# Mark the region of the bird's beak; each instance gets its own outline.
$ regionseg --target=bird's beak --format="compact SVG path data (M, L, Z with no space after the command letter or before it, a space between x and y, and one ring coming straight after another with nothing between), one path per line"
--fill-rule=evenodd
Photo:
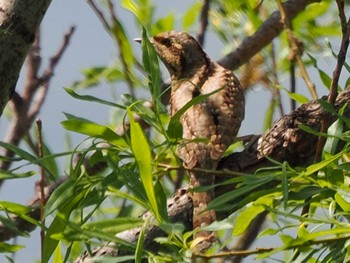
M133 40L137 42L140 43L142 42L142 38L136 38Z

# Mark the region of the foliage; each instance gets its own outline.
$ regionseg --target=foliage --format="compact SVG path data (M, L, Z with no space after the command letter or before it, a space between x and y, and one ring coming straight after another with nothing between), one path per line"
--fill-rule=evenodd
M194 104L207 98L199 95L174 117L170 118L162 101L163 89L159 62L148 36L174 28L175 20L180 19L184 30L194 29L202 7L197 1L179 18L170 13L156 19L155 11L156 7L150 0L122 0L120 6L132 12L138 25L142 26L142 63L133 50L127 35L127 27L117 20L111 22L109 32L122 56L116 65L89 68L84 70L84 79L73 84L71 88L65 88L69 95L92 105L96 103L109 107L121 116L118 126L123 132L118 134L115 124L104 125L67 113L62 125L67 130L85 135L87 139L70 152L57 154L49 153L42 159L20 148L1 142L1 146L10 149L17 154L13 162L22 161L16 168L9 171L0 171L1 179L17 179L33 175L32 170L19 174L16 170L32 163L41 167L54 179L58 179L56 158L63 155L70 156L71 160L67 180L55 189L45 206L45 224L28 216L29 207L10 202L0 201L0 208L4 213L0 219L7 227L16 229L9 217L15 215L43 228L45 232L42 262L71 262L84 251L107 242L113 242L119 251L128 252L112 259L107 256L99 258L104 262L123 262L128 260L158 262L191 262L191 232L186 232L181 224L170 224L167 212L167 198L173 195L179 179L182 185L180 169L168 170L163 166L179 168L180 163L176 156L176 149L182 142L182 128L179 121L181 113ZM258 215L268 212L268 224L257 239L279 239L279 244L266 250L251 251L260 259L282 258L287 262L346 262L350 260L349 234L350 192L349 181L350 167L348 163L350 148L348 123L340 109L338 120L329 128L322 160L307 167L292 167L286 162L279 163L272 160L274 166L259 170L251 174L235 176L215 186L236 185L231 190L215 199L209 206L218 211L229 212L230 216L207 227L211 230L217 230L223 245L229 247L244 232ZM339 36L340 27L335 15L335 7L333 1L323 1L307 8L293 23L295 35L303 41L306 53L303 57L305 64L317 71L323 84L319 89L329 89L332 81L330 69L324 70L318 67L317 58L328 52L335 53L330 46L326 47L319 43L326 37ZM210 30L230 49L259 28L270 14L268 10L276 10L277 6L274 1L264 1L257 7L257 1L214 1L209 16L211 21ZM256 79L253 85L269 84L268 88L281 91L300 103L307 102L307 95L292 92L275 80L276 76L283 78L287 76L290 62L287 58L289 49L287 36L283 33L273 44L261 52L262 62L255 66L263 73L263 77ZM119 102L109 101L89 95L79 95L79 89L96 88L103 81L112 83L132 81L131 89L143 89L150 101L138 98L134 91L123 95ZM158 225L167 235L156 240L165 249L161 254L144 249L144 241L147 230L152 225ZM118 234L139 227L138 242L134 243L123 240ZM278 105L274 101L268 108L265 126L269 128ZM0 252L15 252L22 246L0 243ZM207 254L225 257L222 247L217 245ZM87 168L86 159L90 167L106 164L103 168L93 172ZM301 215L301 211L307 202L310 206L310 213ZM148 211L153 215L145 219L138 216ZM18 230L18 236L29 234ZM142 64L142 74L136 74ZM241 68L241 75L247 73Z

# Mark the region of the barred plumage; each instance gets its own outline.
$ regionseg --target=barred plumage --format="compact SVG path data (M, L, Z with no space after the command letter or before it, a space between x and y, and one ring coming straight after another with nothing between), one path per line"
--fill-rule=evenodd
M179 149L178 153L187 168L199 168L215 170L218 162L229 145L234 141L244 116L244 94L239 82L232 71L226 69L210 60L197 41L187 33L171 31L156 35L151 40L157 52L169 71L172 79L170 108L172 116L196 96L215 92L205 100L192 106L182 115L181 120L183 127L183 137L186 142ZM208 204L214 197L213 190L205 193L193 192L194 211L193 228L206 226L216 220L215 212L206 209ZM190 173L190 182L192 187L214 184L214 176L209 174ZM199 141L193 139L204 139Z

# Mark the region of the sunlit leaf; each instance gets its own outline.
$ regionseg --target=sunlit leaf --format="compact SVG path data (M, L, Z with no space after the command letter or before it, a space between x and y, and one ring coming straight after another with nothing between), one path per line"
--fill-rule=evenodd
M125 109L125 106L121 105L108 101L102 99L89 95L81 95L77 94L74 90L69 88L65 88L65 90L68 94L74 98L81 100L92 102L95 102L109 106L116 107L116 108Z
M233 234L237 236L240 235L246 231L253 219L265 210L262 206L255 206L253 205L244 210L243 212L239 213L238 217L233 229Z
M338 205L346 212L350 212L350 194L348 190L346 190L338 189L336 194L335 195L335 199Z
M129 109L127 110L130 121L130 129L131 145L139 171L141 180L146 191L147 196L156 218L160 222L167 219L162 217L165 213L160 210L166 210L166 207L159 207L157 199L153 182L152 167L151 165L152 161L151 152L146 138L139 124L134 121L131 111Z
M89 121L85 121L80 118L76 117L72 115L66 115L68 118L68 120L61 122L61 123L65 129L93 137L102 139L118 147L125 148L129 147L128 146L124 139L119 135L113 131L109 128Z
M158 110L158 104L160 104L161 84L161 80L159 64L157 55L155 50L147 35L147 31L143 28L142 35L142 59L145 70L148 74L149 80L149 88L152 96L152 100L157 112Z
M98 230L103 232L112 233L117 233L133 228L138 227L143 225L144 221L138 218L124 218L118 217L120 218L110 219L100 220L98 221L85 224L83 228L85 229L94 230Z
M8 180L21 178L25 178L30 177L36 174L36 172L31 171L23 173L15 173L10 171L4 170L0 170L0 179L3 180Z
M34 164L38 164L38 158L18 147L13 144L8 143L1 141L0 142L0 146L13 152L20 157L25 160L29 161L29 162Z
M0 242L0 253L14 253L25 247L26 246L21 245L17 245L9 244L2 242Z

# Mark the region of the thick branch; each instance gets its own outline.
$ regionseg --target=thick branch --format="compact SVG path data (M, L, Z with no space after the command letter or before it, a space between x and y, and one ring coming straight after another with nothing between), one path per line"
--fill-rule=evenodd
M34 1L16 0L1 0L0 3L0 89L1 93L0 100L0 116L1 116L4 108L13 93L19 74L21 68L27 53L35 38L35 34L42 19L51 1L52 0L38 0Z

